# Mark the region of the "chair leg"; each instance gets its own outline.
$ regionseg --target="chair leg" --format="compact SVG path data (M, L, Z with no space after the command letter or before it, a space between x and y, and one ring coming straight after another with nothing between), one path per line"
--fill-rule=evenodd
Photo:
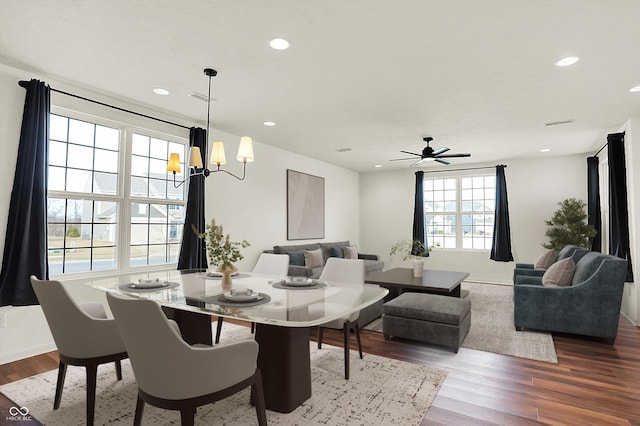
M55 394L54 401L54 410L59 408L61 401L62 393L66 374L67 366L64 362L60 361L59 364L58 376L57 381Z
M134 426L140 426L141 424L144 408L145 403L141 398L139 394L138 394L136 406L135 411L134 422Z
M116 374L117 380L122 380L122 373L121 360L116 360L118 361L115 361Z
M216 335L215 340L215 344L218 344L219 342L221 332L223 323L224 317L217 316L217 320Z
M345 379L348 380L349 378L349 354L350 326L348 321L345 321L343 326L344 348L344 357L345 375Z
M353 323L358 347L360 359L363 359L362 347L361 345L360 334L359 323L356 321L357 322Z
M253 322L251 322L251 334L254 334L255 332L255 323Z
M320 349L321 349L323 336L323 327L319 326L317 328L317 340L318 338L317 344L317 348Z
M192 407L188 407L186 408L180 409L181 421L181 425L184 426L193 426L195 421L196 408Z
M97 370L97 365L86 365L86 391L87 397L86 406L86 411L87 425L92 426L94 423L94 418L95 404L96 392Z
M255 407L259 426L267 426L266 410L261 375L261 371L257 368L254 375L255 381L251 388L252 400Z

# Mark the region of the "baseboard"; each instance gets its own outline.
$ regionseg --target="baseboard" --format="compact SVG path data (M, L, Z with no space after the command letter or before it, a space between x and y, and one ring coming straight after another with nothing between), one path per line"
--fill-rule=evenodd
M623 316L633 325L637 327L639 327L640 325L634 321L634 320L630 318L623 312L621 312L622 316Z
M20 351L12 353L4 354L0 359L0 365L24 359L28 358L45 353L56 350L58 348L53 344L45 344Z

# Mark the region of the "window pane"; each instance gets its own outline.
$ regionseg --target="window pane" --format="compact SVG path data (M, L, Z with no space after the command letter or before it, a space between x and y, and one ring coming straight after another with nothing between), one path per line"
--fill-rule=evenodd
M67 144L59 142L51 141L49 144L49 164L52 165L62 166L66 166L66 157L67 153L66 152Z
M99 248L94 248L93 253L93 270L112 270L116 268L116 247L101 247Z
M98 125L96 126L95 145L96 147L103 148L115 151L119 151L119 140L120 134L118 129L111 128Z
M96 201L94 207L94 216L93 221L96 223L117 223L117 204L114 202Z
M118 173L118 152L100 149L95 149L95 170L114 173Z
M84 145L89 146L94 146L94 133L95 125L87 122L71 119L69 122L69 135L68 142L76 144Z
M48 172L48 191L65 191L65 169L58 167L49 167Z
M130 191L132 196L141 197L148 197L148 179L139 177L131 177L131 187Z
M149 179L149 197L154 198L159 198L166 199L166 189L167 181L165 180L153 179Z
M151 138L150 145L150 157L151 157L167 161L168 157L168 144L166 140L157 139L155 138Z
M170 244L169 247L169 255L168 262L171 263L177 263L179 258L180 248L180 244Z
M74 192L91 192L92 188L92 172L83 170L67 169L66 190Z
M135 245L148 244L148 224L131 224L131 244Z
M67 210L66 217L67 223L77 223L82 222L87 223L91 223L93 215L92 210L92 201L88 200L77 200L69 199L67 202Z
M143 157L134 155L131 158L131 171L132 175L144 177L148 176L149 168L149 160L147 157Z
M149 242L153 244L160 243L167 243L166 233L167 235L167 225L163 223L164 224L151 224L149 227Z
M95 172L94 175L95 183L93 192L97 194L101 194L116 195L118 182L117 181L117 174L111 173L105 173Z
M149 153L149 137L142 135L136 134L132 134L132 154L137 155L148 157Z
M167 164L167 160L150 159L149 164L149 170L150 176L156 177L156 178L160 177L165 178L167 174L166 170Z
M151 245L149 248L149 264L153 264L166 263L167 261L166 251L167 249L166 245Z
M147 257L148 245L143 245L141 246L131 246L130 251L130 266L141 266L147 264Z
M50 126L49 131L50 139L60 141L67 141L68 119L65 117L51 114L50 117Z
M89 147L74 145L69 144L68 147L68 153L67 166L80 169L91 170L93 167L93 149Z

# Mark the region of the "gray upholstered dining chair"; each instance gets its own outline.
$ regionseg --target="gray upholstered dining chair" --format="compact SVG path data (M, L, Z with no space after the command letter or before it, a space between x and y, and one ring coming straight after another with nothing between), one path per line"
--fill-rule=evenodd
M287 276L289 265L289 256L286 254L281 254L261 253L257 262L252 271L252 275L256 275L271 276L277 278L283 278ZM220 336L224 317L218 317L216 327L215 344L219 343ZM255 323L251 322L251 333L254 333L255 329Z
M363 260L357 259L346 259L330 257L327 261L322 273L319 278L320 281L329 281L335 284L354 285L364 285L365 268ZM359 325L358 320L360 311L348 315L324 324L318 327L318 349L321 349L323 337L323 328L343 329L344 350L345 379L349 379L349 357L350 335L351 330L355 332L360 359L364 358L363 357L360 339Z
M59 408L61 401L65 378L68 365L81 366L85 367L86 373L86 425L92 425L94 421L97 371L98 365L111 362L115 363L117 380L122 380L120 361L128 357L114 319L108 319L103 305L95 302L78 305L70 296L62 284L57 281L41 280L34 276L30 276L31 283L43 311L59 353L59 367L54 402L54 410Z
M191 346L182 339L178 328L168 321L159 304L153 300L128 298L109 292L107 298L129 355L138 386L138 394L133 425L141 425L145 402L164 409L180 411L182 425L193 425L197 407L223 399L249 386L260 426L267 424L261 374L257 366L258 343L252 340L241 341L233 344L211 347Z

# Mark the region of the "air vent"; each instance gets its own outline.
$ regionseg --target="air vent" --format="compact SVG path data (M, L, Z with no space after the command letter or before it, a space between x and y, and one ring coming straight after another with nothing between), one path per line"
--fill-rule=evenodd
M569 124L573 122L573 120L563 120L565 121L560 121L545 123L545 126L549 127L550 126L561 125L565 124Z
M352 150L351 148L345 147L347 148L343 148L335 149L336 152L347 152Z
M188 96L198 99L204 102L206 102L210 99L207 96L207 95L196 92L191 92L193 93L189 93ZM218 101L214 98L211 98L212 101Z

